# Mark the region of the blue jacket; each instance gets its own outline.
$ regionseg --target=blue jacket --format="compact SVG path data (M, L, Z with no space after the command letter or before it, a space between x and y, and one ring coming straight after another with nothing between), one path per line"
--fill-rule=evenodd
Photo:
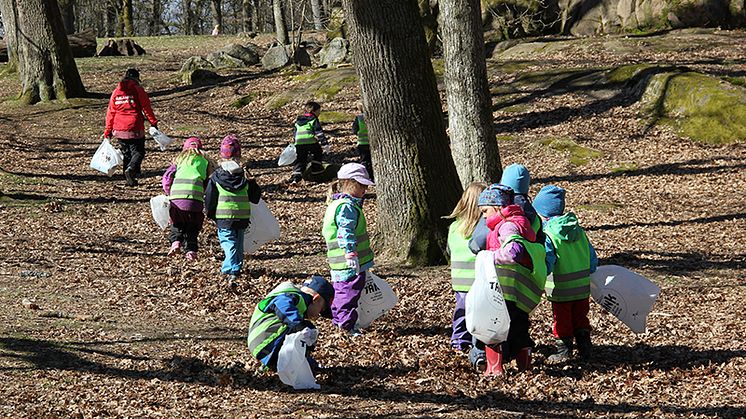
M287 293L278 295L275 297L265 311L266 312L272 311L279 319L284 324L289 326L285 333L279 336L267 346L271 349L264 358L258 360L267 367L272 357L276 355L283 343L286 335L302 330L305 327L314 327L309 321L305 319L305 312L300 312L296 305L299 300L297 299L302 297L305 301L307 306L312 303L312 296L303 292L300 296L296 294Z
M363 199L353 197L347 194L335 194L332 199L349 198L353 203L342 203L335 219L338 230L338 241L340 248L344 249L345 253L355 252L357 247L357 237L355 233L361 212L356 206L362 209L363 203ZM355 271L351 269L346 269L342 270L331 270L332 282L344 281L348 280L356 275ZM360 273L373 266L373 261L360 266Z

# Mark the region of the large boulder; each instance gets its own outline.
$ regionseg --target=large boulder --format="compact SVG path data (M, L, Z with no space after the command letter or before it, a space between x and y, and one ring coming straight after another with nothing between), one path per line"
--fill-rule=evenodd
M323 47L319 54L320 58L320 64L323 66L334 66L345 62L349 52L349 41L343 38L337 38L333 39L329 44Z
M204 58L200 56L192 56L185 61L182 65L180 71L182 73L190 72L199 69L210 69L215 68L213 64Z
M182 79L185 84L196 85L205 85L214 84L218 82L222 79L220 75L212 71L204 69L197 69L182 73Z
M292 50L292 46L286 46L276 45L270 48L269 48L261 60L262 66L269 71L273 71L281 68L291 63Z

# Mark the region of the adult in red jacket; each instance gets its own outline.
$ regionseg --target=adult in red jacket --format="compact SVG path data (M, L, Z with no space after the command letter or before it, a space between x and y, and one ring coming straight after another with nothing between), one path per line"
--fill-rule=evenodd
M140 75L138 69L128 69L123 78L112 93L108 107L104 134L106 138L116 137L123 152L124 160L123 165L124 175L128 185L133 186L137 185L137 178L141 171L141 164L145 154L145 142L144 115L153 127L157 127L157 120L152 110L149 97L140 84Z

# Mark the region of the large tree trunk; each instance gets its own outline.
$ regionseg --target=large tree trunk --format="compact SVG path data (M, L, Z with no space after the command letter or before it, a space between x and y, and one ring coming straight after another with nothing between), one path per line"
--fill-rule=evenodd
M354 53L353 57L359 77L369 130L377 183L378 214L375 250L390 260L418 265L426 265L444 261L447 224L441 217L450 213L460 196L461 188L448 145L436 81L419 18L417 6L413 0L381 0L374 2L366 0L342 0L347 16Z
M63 23L67 34L72 34L76 32L75 23L75 0L59 0L59 5Z
M161 8L161 4L160 0L152 0L151 17L148 23L148 36L156 36L160 34Z
M50 100L82 96L85 91L69 46L62 22L59 6L56 0L25 0L17 3L13 0L1 0L3 4L3 11L16 9L16 16L11 15L12 25L21 36L16 36L18 59L18 66L22 89L19 98L22 103L29 104Z
M12 0L0 0L0 13L2 13L3 26L7 51L7 59L8 63L5 68L4 72L9 73L16 72L18 65L18 49L17 36L18 28L16 24L18 14L16 2Z
M105 22L105 26L106 36L111 37L115 36L118 31L117 18L118 20L118 13L117 0L106 0Z
M132 0L122 0L122 9L121 18L124 29L124 35L130 37L135 35L134 31L133 18L133 7Z
M479 0L440 0L440 13L444 52L445 70L445 82L447 97L451 151L463 187L474 181L499 182L501 171L500 156L494 132L491 99L488 85Z
M323 12L321 2L321 0L311 0L311 4L314 27L315 30L323 30Z
M254 15L258 12L252 8L252 0L242 0L242 32L251 32L256 30L254 24Z
M424 30L426 42L431 53L435 51L438 39L437 37L438 33L438 17L430 6L430 0L417 0L421 24Z
M283 8L281 0L273 0L273 11L275 26L277 40L280 44L285 45L289 44L289 37Z
M212 24L213 28L217 27L222 30L222 7L221 0L211 0Z

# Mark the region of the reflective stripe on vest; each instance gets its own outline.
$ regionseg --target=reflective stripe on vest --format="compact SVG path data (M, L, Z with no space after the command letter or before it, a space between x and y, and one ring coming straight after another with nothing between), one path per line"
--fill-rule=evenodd
M545 288L548 301L563 302L581 300L590 297L590 246L585 232L581 229L581 235L577 240L572 242L560 239L549 224L558 219L553 218L546 222L549 228L544 229L545 233L550 239L555 248L556 260L552 276L547 279Z
M216 219L250 219L251 213L251 208L248 196L248 184L236 192L230 192L216 182L215 184L219 193L218 194L218 200L215 214Z
M170 192L169 199L189 199L204 202L204 183L208 165L208 161L202 156L195 154L185 157L177 162L177 168L171 188Z
M357 135L358 141L358 145L369 145L368 129L366 124L364 120L364 115L357 115L358 129Z
M365 217L361 208L353 204L351 200L344 198L333 200L325 212L322 229L322 234L325 240L327 247L327 260L332 270L343 270L348 269L345 258L345 250L339 247L338 238L338 228L336 224L336 217L342 204L347 203L352 204L359 214L357 225L355 230L356 240L356 250L359 262L361 266L370 262L374 259L370 244Z
M451 283L453 291L465 292L469 291L475 279L475 264L476 256L471 251L468 246L471 236L464 238L460 231L461 223L458 219L449 225L448 238L448 245L451 255Z
M257 359L261 359L269 355L270 349L269 344L278 338L287 330L287 326L281 321L273 311L264 312L277 295L289 293L298 295L298 302L296 306L301 315L305 314L307 307L301 292L296 286L289 282L283 282L276 287L270 294L257 304L250 321L249 331L247 339L248 346L251 352Z
M539 303L544 289L546 278L545 248L543 244L533 243L518 235L512 235L504 242L503 247L507 246L510 242L518 242L525 248L529 255L534 269L531 271L519 264L501 265L496 266L497 276L502 288L505 300L514 301L519 308L529 314Z
M317 142L316 138L313 131L313 125L316 120L315 118L302 125L295 123L295 144L298 145L309 144L313 144Z

